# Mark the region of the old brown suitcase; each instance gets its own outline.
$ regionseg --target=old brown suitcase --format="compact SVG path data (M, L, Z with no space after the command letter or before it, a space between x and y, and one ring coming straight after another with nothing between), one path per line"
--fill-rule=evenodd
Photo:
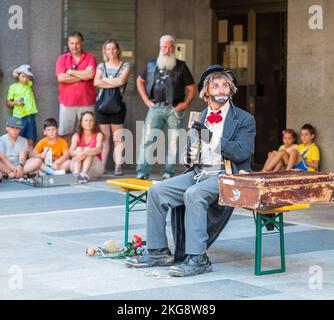
M226 206L237 207L254 210L269 210L289 205L300 204L325 203L330 203L334 202L333 194L334 190L334 174L308 172L297 170L272 172L269 173L257 172L245 174L227 175L220 176L219 181L219 203Z

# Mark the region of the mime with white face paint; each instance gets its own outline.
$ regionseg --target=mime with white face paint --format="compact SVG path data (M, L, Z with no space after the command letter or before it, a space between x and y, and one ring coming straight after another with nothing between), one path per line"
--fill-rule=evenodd
M206 252L208 248L214 241L208 223L209 211L213 205L217 205L219 193L218 182L219 174L225 174L225 160L230 160L233 173L237 173L241 170L251 171L251 157L254 152L255 144L256 125L254 117L247 112L235 106L231 99L237 91L237 82L232 72L219 65L211 65L203 72L198 85L200 96L207 104L200 121L194 123L193 128L201 132L202 153L201 162L193 166L184 174L155 184L149 189L147 205L147 249L139 258L127 260L127 265L136 268L145 267L170 266L169 275L183 277L209 272L213 269ZM176 210L184 205L184 229L173 226L174 238L185 238L185 259L181 264L175 265L176 249L173 256L168 247L166 232L166 220L168 212L172 209L172 215L179 214L182 210ZM190 158L194 156L195 150L189 149L188 153ZM220 217L219 213L215 219L213 223L218 223ZM174 243L176 248L180 247L178 243ZM219 228L219 234L223 228Z

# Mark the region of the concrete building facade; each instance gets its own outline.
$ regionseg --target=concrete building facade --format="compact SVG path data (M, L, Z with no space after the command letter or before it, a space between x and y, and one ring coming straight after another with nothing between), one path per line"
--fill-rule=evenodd
M129 108L125 126L135 133L136 121L143 121L147 112L134 87L135 76L144 68L148 60L156 57L158 53L160 36L165 33L174 34L187 49L187 60L196 81L208 64L225 61L219 59L221 38L224 34L224 21L234 16L237 25L232 36L238 37L239 27L245 20L241 42L247 42L248 53L247 64L253 67L248 69L244 84L245 92L244 108L256 115L256 105L271 105L267 88L275 86L275 80L268 86L256 83L257 77L266 72L265 59L260 60L261 54L267 52L260 46L256 47L256 37L261 37L261 32L265 27L255 29L256 23L270 26L269 20L277 19L282 27L286 16L286 28L277 29L277 42L285 41L286 56L282 53L279 61L284 61L283 71L286 75L282 95L282 111L277 107L278 113L285 114L275 133L277 139L273 142L265 138L263 126L271 116L269 106L258 119L258 130L264 138L256 141L258 150L265 144L262 154L275 147L280 139L279 131L282 126L291 127L297 130L306 122L312 123L317 129L317 142L321 148L321 171L332 171L334 166L334 149L331 138L334 134L331 111L334 92L331 83L333 76L334 59L331 54L334 49L331 39L334 35L334 22L330 18L334 11L334 3L330 0L315 1L311 0L245 0L231 1L189 0L139 0L134 1L135 27L133 34L134 45L132 57L134 75L131 88L127 91L125 99ZM38 122L38 133L42 135L42 121L48 117L58 117L57 83L54 74L56 58L64 51L64 30L68 22L65 10L69 4L83 2L85 0L3 0L0 4L0 65L3 75L0 85L1 106L0 111L0 129L3 133L5 120L11 111L5 107L5 99L8 87L12 81L11 72L13 68L23 63L31 63L35 78L35 93L39 109ZM187 114L191 110L202 110L203 103L197 98L188 109ZM263 44L271 45L266 34L262 36ZM268 28L272 39L276 34L275 29ZM116 5L120 6L122 1L110 0ZM268 14L277 12L281 14L276 16ZM280 68L282 74L282 65L273 68ZM268 12L263 10L268 5Z

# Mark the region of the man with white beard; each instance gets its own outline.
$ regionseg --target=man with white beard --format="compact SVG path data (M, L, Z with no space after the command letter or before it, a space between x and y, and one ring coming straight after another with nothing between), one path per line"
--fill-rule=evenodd
M196 90L193 78L185 62L176 59L175 54L175 38L170 35L163 35L160 40L160 51L158 59L149 61L145 70L137 77L137 89L144 103L149 109L145 121L139 157L137 163L137 179L148 179L151 172L153 155L153 151L150 147L156 140L157 130L162 130L166 123L169 129L168 138L168 149L165 164L165 168L162 174L162 179L168 179L175 175L176 165L176 158L178 151L179 130L183 125L184 111L193 100Z

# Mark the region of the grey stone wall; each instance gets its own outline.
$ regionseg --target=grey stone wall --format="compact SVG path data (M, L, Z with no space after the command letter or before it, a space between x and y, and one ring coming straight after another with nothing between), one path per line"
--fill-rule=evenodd
M11 114L11 110L5 107L5 103L8 87L14 80L11 76L12 70L21 64L26 63L30 64L35 77L34 87L39 113L37 117L38 131L40 136L42 133L42 124L44 119L48 117L58 117L57 84L54 74L54 67L57 56L61 53L62 21L62 0L45 1L41 0L2 0L0 3L0 67L4 73L4 77L0 84L1 109L0 110L0 131L3 132L5 119ZM13 5L18 5L22 7L23 11L23 30L18 29L11 30L8 23L11 16L8 9Z
M311 0L288 0L288 58L287 109L287 126L299 130L302 125L308 122L315 126L317 130L317 134L316 143L320 146L321 156L321 171L333 171L334 167L334 148L333 139L334 135L333 114L334 88L333 84L334 74L334 22L333 18L334 8L334 1L330 0L315 1ZM308 9L315 4L321 5L323 10L323 30L311 30L308 23L311 16Z

